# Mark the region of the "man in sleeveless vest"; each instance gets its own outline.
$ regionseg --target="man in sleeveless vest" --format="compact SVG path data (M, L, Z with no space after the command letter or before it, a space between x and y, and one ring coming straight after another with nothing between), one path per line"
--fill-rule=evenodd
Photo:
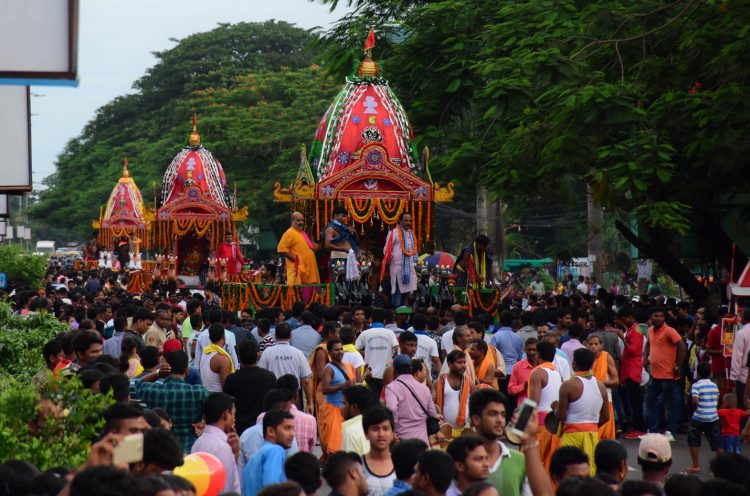
M594 377L606 386L609 403L609 420L599 428L599 436L600 440L607 439L616 439L616 433L615 418L612 401L612 388L619 385L619 375L614 360L610 354L602 349L602 342L599 334L591 334L587 340L587 348L593 352L595 358L592 370Z
M575 446L583 450L589 456L591 476L595 475L594 456L595 448L599 440L599 427L607 423L610 413L608 396L604 384L597 380L590 371L594 361L594 354L587 348L575 349L573 366L574 376L564 382L560 388L559 401L553 403L552 407L561 423L562 435L560 441L560 446Z
M537 433L540 455L546 470L548 470L552 454L559 444L559 440L556 433L550 433L544 426L544 422L548 413L552 412L552 403L558 399L562 381L562 377L553 364L556 352L553 343L543 341L538 344L537 350L538 354L537 365L530 374L528 388L529 398L537 403L540 427Z
M469 400L469 413L472 426L482 441L489 459L490 474L487 480L503 496L551 496L553 492L549 478L541 460L536 439L533 433L539 428L536 414L532 414L521 442L520 451L508 448L500 439L506 428L505 404L503 394L493 389L485 388L472 393Z
M325 366L331 361L327 349L327 344L328 340L334 337L338 337L340 327L326 324L322 328L323 340L313 350L309 358L310 367L313 373L312 380L312 384L315 397L315 414L318 428L318 432L322 432L322 425L325 397L321 390L321 380Z
M321 380L321 391L326 396L322 414L323 419L321 423L320 439L324 457L341 450L342 445L343 401L343 390L355 384L355 374L351 364L343 362L343 346L339 337L333 337L327 341L327 349L331 361L324 367Z

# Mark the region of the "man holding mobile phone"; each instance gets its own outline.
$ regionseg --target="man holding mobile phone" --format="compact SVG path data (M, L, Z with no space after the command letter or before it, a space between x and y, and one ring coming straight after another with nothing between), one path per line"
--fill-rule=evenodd
M540 428L536 412L532 411L521 439L520 451L508 448L500 439L506 429L505 397L499 391L488 389L480 389L471 394L469 401L469 413L471 424L482 441L487 454L490 471L487 481L497 489L498 493L507 496L533 495L538 496L552 496L553 490L539 454L539 445L534 434Z

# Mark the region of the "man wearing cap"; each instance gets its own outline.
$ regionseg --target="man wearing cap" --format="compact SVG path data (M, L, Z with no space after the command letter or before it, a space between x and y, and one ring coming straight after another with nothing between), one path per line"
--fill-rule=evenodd
M643 436L640 442L638 452L638 463L641 467L643 480L654 482L662 486L672 464L672 456L670 442L666 436L654 433L650 433Z
M407 354L398 354L392 363L396 378L385 387L385 393L386 405L393 414L395 427L395 432L399 439L420 439L429 445L426 423L428 415L437 419L437 414L430 390L427 386L417 381L412 374L412 360Z

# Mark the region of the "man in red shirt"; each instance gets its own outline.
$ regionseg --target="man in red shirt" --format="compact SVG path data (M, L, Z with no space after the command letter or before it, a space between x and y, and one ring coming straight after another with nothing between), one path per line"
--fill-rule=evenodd
M631 427L632 431L623 435L627 439L635 439L644 434L645 428L643 417L643 401L641 391L641 377L643 362L643 344L644 338L630 309L626 307L620 309L617 314L618 321L626 330L624 337L624 347L621 358L620 375L621 384L626 391L632 411Z
M239 274L243 265L245 265L245 261L242 256L239 245L233 241L233 236L231 232L227 232L224 242L219 245L216 254L217 258L223 259L227 259L227 275Z
M728 373L731 363L731 357L724 356L724 346L721 342L721 328L718 324L715 316L712 312L706 313L706 308L700 307L696 313L696 324L699 332L705 332L708 328L706 343L706 350L711 359L711 375L713 380L717 385L721 393L725 393L728 389L727 380Z
M680 365L684 363L686 355L686 345L677 331L665 323L665 310L661 307L654 307L651 311L651 326L648 331L648 339L644 353L644 367L651 365L651 380L648 386L646 394L646 402L650 407L648 411L648 426L649 432L658 432L659 423L662 413L657 405L668 405L668 413L667 418L668 430L665 434L668 439L673 440L683 413L683 392L681 386L681 369Z

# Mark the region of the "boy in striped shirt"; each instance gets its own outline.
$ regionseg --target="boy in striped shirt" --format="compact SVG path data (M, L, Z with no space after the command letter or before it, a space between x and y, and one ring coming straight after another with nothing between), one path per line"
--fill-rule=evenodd
M684 469L682 473L699 473L701 469L699 463L699 449L701 445L701 433L705 434L712 451L717 452L722 452L721 433L721 423L717 411L717 407L719 396L719 391L717 386L709 380L711 371L709 362L701 362L696 369L699 380L692 385L691 394L693 404L696 408L689 423L687 437L692 459L692 466Z

